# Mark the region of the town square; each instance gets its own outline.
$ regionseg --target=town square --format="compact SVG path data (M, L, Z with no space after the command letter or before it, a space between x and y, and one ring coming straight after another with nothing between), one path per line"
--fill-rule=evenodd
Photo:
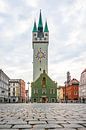
M0 130L86 130L86 35L86 0L51 0L0 0Z

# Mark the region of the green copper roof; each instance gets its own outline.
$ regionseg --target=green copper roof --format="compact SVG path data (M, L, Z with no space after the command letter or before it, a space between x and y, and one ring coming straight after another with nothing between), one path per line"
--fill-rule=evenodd
M34 23L33 32L37 32L36 20Z
M44 32L49 32L47 22L47 20L45 24Z
M40 14L39 19L38 28L43 27L42 20L41 11L40 9Z

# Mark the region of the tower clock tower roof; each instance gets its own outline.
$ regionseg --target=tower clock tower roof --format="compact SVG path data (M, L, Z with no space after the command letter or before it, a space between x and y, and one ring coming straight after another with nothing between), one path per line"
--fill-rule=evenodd
M35 22L34 20L34 23L33 32L37 32L36 20Z
M44 32L49 32L47 22L46 20L45 25Z

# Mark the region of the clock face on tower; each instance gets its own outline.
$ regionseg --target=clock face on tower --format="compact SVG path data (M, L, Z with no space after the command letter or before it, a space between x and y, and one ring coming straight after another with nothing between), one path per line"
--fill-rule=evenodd
M45 51L44 53L41 49L40 47L40 51L39 49L36 55L36 58L41 62L42 59L46 57Z

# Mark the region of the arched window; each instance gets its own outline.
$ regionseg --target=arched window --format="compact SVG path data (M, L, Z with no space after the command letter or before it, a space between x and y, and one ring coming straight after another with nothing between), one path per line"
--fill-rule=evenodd
M46 79L47 78L43 77L42 82L42 87L45 87L46 85Z

